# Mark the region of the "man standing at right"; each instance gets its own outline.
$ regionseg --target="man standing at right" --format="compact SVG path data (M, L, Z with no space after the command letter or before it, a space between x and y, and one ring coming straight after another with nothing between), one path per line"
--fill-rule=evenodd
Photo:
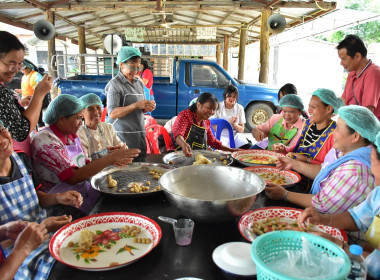
M345 39L339 43L337 47L338 51L338 55L341 60L341 65L349 72L342 98L346 105L354 104L366 107L373 112L378 119L380 119L380 67L374 64L371 60L367 58L367 50L362 40L357 35L347 35Z

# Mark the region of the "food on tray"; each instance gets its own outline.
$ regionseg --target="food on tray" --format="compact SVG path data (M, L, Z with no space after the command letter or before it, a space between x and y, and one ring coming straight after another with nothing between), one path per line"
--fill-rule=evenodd
M140 238L136 237L133 239L134 243L150 244L152 241L150 238Z
M130 192L135 193L141 193L145 191L149 191L149 186L145 186L141 183L137 182L133 182L128 185L129 189L130 187Z
M228 163L226 159L225 158L222 162L223 165L227 165L227 163Z
M79 245L79 249L81 252L85 252L90 250L92 246L94 234L90 231L85 229L80 232ZM69 246L70 248L70 244L68 244ZM72 245L71 247L73 247Z
M296 219L287 221L284 220L279 217L271 217L269 218L268 218L258 222L254 222L251 229L255 234L260 235L266 233L266 232L287 230L302 231L306 231L306 232L314 230L314 225L309 223L306 229L303 229L299 227Z
M120 265L119 264L118 262L111 262L109 266L111 267L116 266Z
M111 175L108 175L107 177L108 183L108 187L111 188L117 187L117 181L114 179L113 179Z
M268 180L273 183L281 185L285 184L285 176L284 176L279 173L267 172L262 172L264 173L259 173L258 175L265 180Z
M195 163L194 161L193 165L207 165L211 164L211 161L208 159L202 154L197 154L195 158Z
M151 169L151 172L150 170L149 175L153 175L153 179L154 179L158 180L162 175L163 174L163 170L157 170L159 169L155 170L157 169Z
M278 159L277 157L268 156L264 155L246 154L247 155L243 155L238 158L239 160L247 163L258 164L275 164Z

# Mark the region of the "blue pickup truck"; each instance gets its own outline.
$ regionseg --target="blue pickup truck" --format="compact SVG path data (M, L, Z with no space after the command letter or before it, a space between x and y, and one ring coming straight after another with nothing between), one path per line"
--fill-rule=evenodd
M151 114L156 118L170 118L187 108L190 101L204 92L212 92L221 102L223 99L223 92L226 86L233 84L239 89L239 98L238 103L244 107L247 121L246 127L249 131L256 125L265 122L275 111L278 104L277 94L278 90L267 86L263 84L247 84L241 81L234 79L221 67L216 62L200 59L172 59L169 64L166 59L166 67L161 67L163 71L157 72L156 66L161 64L155 62L153 70L154 78L153 88L156 104L156 110ZM87 74L85 75L76 75L67 79L57 79L55 85L58 87L61 94L71 94L79 97L87 93L92 92L98 94L103 101L105 97L104 89L107 83L111 78L111 74L98 74L94 75Z

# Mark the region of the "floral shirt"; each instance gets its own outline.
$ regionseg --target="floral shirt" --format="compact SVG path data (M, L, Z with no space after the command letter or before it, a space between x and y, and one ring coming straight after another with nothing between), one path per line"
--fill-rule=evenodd
M53 132L53 133L48 129L43 129L34 136L31 143L32 157L32 161L33 167L39 177L42 184L41 190L47 192L53 188L54 186L71 178L74 174L74 168L79 168L70 159L66 151L66 144L72 144L77 135L70 135L66 138L53 124L49 127Z
M24 108L19 104L18 100L14 97L12 92L0 83L0 119L4 125L10 133L13 139L20 142L25 140L29 136L30 124L28 119L22 115Z

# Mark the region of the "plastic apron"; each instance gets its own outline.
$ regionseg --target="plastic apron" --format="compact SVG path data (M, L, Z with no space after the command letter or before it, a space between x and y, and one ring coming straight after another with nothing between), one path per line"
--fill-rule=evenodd
M205 150L207 147L207 138L206 129L203 127L197 125L196 126L194 116L193 119L193 123L191 127L185 140L185 141L190 145L191 149L201 149ZM176 150L180 150L181 148L179 145Z
M380 243L380 212L376 215L375 215L372 223L369 228L366 232L365 235L366 239L374 248L378 248L378 247Z
M272 151L272 145L274 144L281 143L287 146L296 134L297 134L298 128L295 127L289 130L284 128L282 124L283 120L282 116L279 121L272 127L269 133L268 140L268 145L267 149Z
M1 185L0 202L0 209L1 225L11 221L23 220L41 223L46 217L46 211L38 205L38 198L33 183L32 179L28 173L23 163L16 153L14 151L12 155L23 177L19 179L6 184ZM53 257L50 254L48 248L49 240L46 241L30 253L18 270L14 278L15 279L47 279L50 271L55 261ZM13 246L7 248L3 248L6 257L11 253Z
M90 147L90 156L92 160L100 159L101 158L109 154L109 151L106 144L104 135L102 130L98 124L97 129L99 129L99 131L103 140L104 147L105 147L104 149L99 151L95 151L95 148L93 144L91 135L90 134L89 129L85 124L85 129L86 135L88 139Z
M117 119L112 122L112 124L120 139L127 145L129 149L140 149L142 154L146 154L146 136L144 118L143 110L138 109L123 117ZM120 107L124 107L145 99L143 91L141 94L133 94L125 95L123 101L121 102Z
M71 190L79 192L83 198L83 203L79 209L88 214L89 214L100 195L100 193L91 187L90 181L85 180L83 182L72 185L66 182L62 182L58 184L49 191L49 193L59 193ZM71 145L66 145L66 151L73 165L75 165L82 168L85 164L85 158L83 150L81 146L79 137L77 137Z

